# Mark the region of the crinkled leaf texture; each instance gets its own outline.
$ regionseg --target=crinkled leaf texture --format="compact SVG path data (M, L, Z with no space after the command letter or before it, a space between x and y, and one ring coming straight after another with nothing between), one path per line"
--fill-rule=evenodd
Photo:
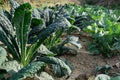
M78 37L74 36L68 36L65 42L68 43L72 44L73 45L79 49L82 48L82 45L81 45Z
M71 52L73 54L77 54L78 53L78 49L82 48L82 46L80 42L78 37L74 36L68 36L62 43L58 45L51 48L51 52L52 51L57 54L60 55L64 54L68 52Z
M45 30L41 31L42 32L38 34L38 37L39 39L44 38L42 39L49 37L49 35L53 33L58 30L63 29L64 30L68 30L71 26L71 25L67 19L63 17L60 18L55 21L55 22L48 26Z
M55 56L55 54L46 48L46 45L45 47L42 43L41 45L37 51L40 55L41 54L48 56Z
M28 62L29 62L31 58L38 49L39 47L45 40L46 39L53 33L58 30L63 29L64 30L69 29L71 25L67 19L63 17L62 17L58 19L53 23L43 30L38 34L37 41L29 47L27 54L29 54L28 57L29 57Z
M77 54L78 53L78 49L82 48L82 46L80 42L78 37L74 36L68 36L67 39L61 44L63 45L62 48L63 53L71 52L73 54ZM61 51L61 50L60 49L60 51Z
M8 18L3 14L1 12L0 17L0 28L1 26L4 31L4 33L5 31L8 36L9 34L13 36L14 34L15 36L15 33L12 25Z
M4 62L0 67L0 68L5 70L12 75L13 74L19 71L22 67L22 65L21 65L16 61L15 60L13 61Z
M3 9L1 11L0 9L0 13L7 17L11 22L11 16L9 12L7 10Z
M39 60L48 64L52 64L53 69L54 73L57 77L61 77L66 75L70 76L72 74L72 70L69 65L68 66L65 62L58 58L52 57L41 57L37 60Z
M28 40L30 44L36 43L35 42L37 38L37 34L39 34L45 27L46 29L45 23L43 19L40 19L32 18L31 24L31 28L32 28L30 32L29 33L29 38L28 39L30 40Z
M29 34L31 35L39 32L44 28L45 28L45 23L43 19L40 19L32 18L31 25L32 30L31 31Z
M40 19L41 18L41 14L42 14L40 10L41 9L33 9L32 14L32 18L35 18Z
M29 64L20 70L9 79L12 80L22 80L27 77L34 77L37 72L41 70L44 65L45 67L45 63L43 62L37 61L39 62L33 62Z
M32 8L30 4L28 3L27 3L20 5L15 11L13 21L13 23L16 29L16 33L17 39L20 45L20 50L21 54L20 57L21 55L21 60L24 66L28 64L28 62L26 62L29 57L27 57L27 49L26 45L28 41L28 34L30 30L31 21L31 17L32 11L31 10Z
M17 42L15 38L15 32L11 23L7 18L7 17L2 14L0 14L0 41L4 43L8 48L8 50L11 54L12 52L12 54L16 60L19 60L20 59L19 54L19 50Z

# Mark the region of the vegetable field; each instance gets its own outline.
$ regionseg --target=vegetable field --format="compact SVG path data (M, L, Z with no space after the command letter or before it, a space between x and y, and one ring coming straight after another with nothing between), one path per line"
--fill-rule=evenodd
M108 9L104 7L100 6L82 5L82 6L74 4L70 4L70 3L62 5L61 4L57 4L53 6L46 6L43 8L33 6L29 3L25 3L21 4L14 0L10 0L10 9L9 11L3 8L0 11L0 80L120 80L120 10L114 9Z

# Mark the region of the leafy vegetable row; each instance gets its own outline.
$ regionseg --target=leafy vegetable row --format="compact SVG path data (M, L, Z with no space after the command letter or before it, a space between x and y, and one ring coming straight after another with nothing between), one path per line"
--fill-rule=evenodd
M81 29L85 32L89 34L93 38L93 42L89 45L88 50L89 50L94 54L101 54L106 57L110 57L117 54L118 52L119 54L120 45L119 47L120 43L120 35L119 37L120 33L120 23L119 18L120 20L120 15L118 13L120 12L117 10L110 10L100 6L90 6L88 5L82 6L70 4L69 5L65 5L63 9L65 10L62 10L67 12L65 13L67 13L71 16L71 20L73 20L73 24L80 28Z
M9 52L6 52L4 48L0 47L0 58L1 56L0 60L0 70L3 71L7 72L12 76L8 77L11 80L21 80L25 79L29 77L36 77L39 79L43 78L46 79L48 78L52 80L54 79L51 76L47 77L40 76L43 74L41 73L48 75L46 69L48 67L53 69L54 73L57 77L61 77L66 75L70 76L72 73L73 69L70 63L63 59L62 59L55 57L59 54L62 54L68 52L69 50L73 50L76 54L78 48L82 47L81 46L78 37L72 36L70 36L70 34L69 30L75 29L80 30L75 26L73 26L67 18L61 14L57 14L61 11L58 8L59 12L55 11L54 10L49 8L45 8L44 10L36 9L32 9L31 5L29 3L19 4L16 1L12 0L10 1L11 5L11 8L10 13L3 9L0 13L0 41L2 41L7 47L7 51ZM63 33L69 33L69 36L64 40L63 41L61 37ZM76 49L71 48L73 47L65 46L65 44L69 44L73 45ZM3 76L3 78L7 78L5 77ZM46 48L48 47L49 49Z

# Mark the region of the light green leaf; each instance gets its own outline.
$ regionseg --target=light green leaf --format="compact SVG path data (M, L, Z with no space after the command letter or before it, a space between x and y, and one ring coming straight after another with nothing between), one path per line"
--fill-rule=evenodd
M97 80L110 80L110 76L109 76L105 74L101 74L97 75L98 76L94 79Z
M4 62L0 67L0 68L5 70L10 74L12 75L13 74L19 71L22 67L22 65L21 65L16 61L7 61L9 62Z
M7 55L7 53L5 49L0 46L0 67L1 65L1 64L5 62Z
M65 62L58 58L52 57L41 57L37 60L39 60L48 64L52 64L53 68L53 70L55 74L57 77L61 77L66 75L70 76L72 74L72 70L71 69L69 66L69 64L68 66Z
M37 61L39 62L33 62L24 67L11 77L10 80L23 80L23 78L30 77L34 77L37 71L41 70L44 65L45 67L45 63L43 62Z
M74 36L68 36L66 40L66 42L71 44L78 48L78 49L82 48L82 45L81 45L78 37Z
M37 78L39 78L41 80L54 80L52 76L45 72L41 72L39 77L38 75Z

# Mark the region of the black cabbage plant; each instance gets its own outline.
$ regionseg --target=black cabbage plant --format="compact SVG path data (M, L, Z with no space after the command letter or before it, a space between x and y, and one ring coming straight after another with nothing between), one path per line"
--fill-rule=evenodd
M60 56L61 55L69 51L69 50L73 50L74 53L77 53L77 50L73 49L72 47L68 46L65 48L65 44L69 43L73 46L78 48L82 47L81 46L78 39L77 37L78 43L74 38L73 41L77 44L71 44L68 39L71 39L69 38L73 36L68 36L71 35L75 30L79 31L81 30L77 27L73 25L74 21L74 17L73 19L70 14L69 15L67 11L65 11L64 6L58 5L55 6L56 9L49 7L44 8L43 10L39 9L33 9L32 18L33 18L31 24L31 28L32 28L29 34L29 38L28 39L30 40L28 40L30 44L32 44L37 41L38 38L42 36L37 34L40 34L38 33L45 32L49 32L50 28L52 28L53 32L43 43L46 47L55 53L57 53L54 55L59 55L60 52ZM62 37L64 33L65 34L65 38L66 36L68 37L64 40L69 42L63 43L64 42L63 37L61 39L61 35ZM66 21L70 27L65 27L67 26L63 23L66 23ZM58 25L63 27L60 27L60 28L56 30L57 26ZM70 21L70 25L69 23ZM55 27L56 25L56 29ZM67 21L66 20L67 18Z
M22 80L27 78L28 77L36 77L39 79L44 79L44 80L48 79L53 80L53 78L49 75L45 69L45 67L47 67L51 66L54 71L54 73L57 77L61 77L66 75L70 76L72 72L73 69L69 63L65 60L54 57L54 53L48 50L42 43L44 43L46 39L47 39L55 32L59 30L65 30L70 28L71 26L71 25L68 20L64 17L60 16L60 17L55 19L51 24L48 22L45 22L42 18L41 20L40 16L37 18L32 16L32 8L30 4L28 3L27 3L20 5L16 2L13 0L11 0L11 6L12 4L11 13L8 12L3 10L4 11L0 12L0 41L4 43L7 47L7 52L8 50L9 54L1 47L0 48L0 72L3 70L11 74L12 74L9 79L12 80ZM29 39L31 36L32 35L36 34L36 29L41 29L40 32L38 30L36 37L32 43L29 42ZM75 44L76 45L75 43L70 40L68 40L69 42L71 41L71 44ZM36 53L38 49L41 54ZM44 17L46 21L48 20L44 15ZM43 25L47 24L47 27ZM31 27L35 27L32 29L31 31ZM39 27L42 26L41 28ZM44 54L46 55L41 55ZM43 26L43 30L42 28ZM1 72L0 74L1 76Z

